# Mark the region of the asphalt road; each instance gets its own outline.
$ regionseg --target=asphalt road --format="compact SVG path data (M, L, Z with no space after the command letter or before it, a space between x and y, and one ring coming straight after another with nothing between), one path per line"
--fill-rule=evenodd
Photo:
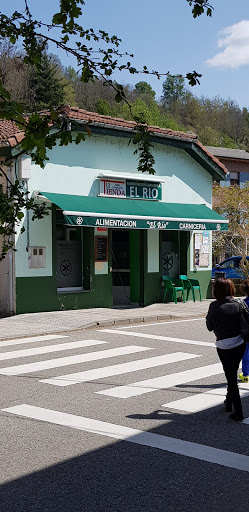
M224 410L225 379L216 353L213 334L207 332L204 319L197 319L125 326L117 329L84 330L52 336L3 341L0 347L0 372L1 396L0 427L1 431L0 498L0 512L158 512L205 511L243 512L249 508L249 384L241 386L245 422L233 424Z

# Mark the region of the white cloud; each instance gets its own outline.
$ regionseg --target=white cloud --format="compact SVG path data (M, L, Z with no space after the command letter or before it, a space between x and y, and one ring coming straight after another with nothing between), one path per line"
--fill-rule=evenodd
M230 26L226 28L221 32L221 36L218 40L217 47L224 50L220 52L213 57L207 60L206 63L211 67L221 67L232 68L234 69L249 64L249 20L243 20L238 23Z

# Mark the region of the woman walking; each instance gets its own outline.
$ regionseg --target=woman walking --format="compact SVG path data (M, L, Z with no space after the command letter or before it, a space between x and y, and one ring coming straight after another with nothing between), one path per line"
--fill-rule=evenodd
M214 331L216 338L216 344L218 355L222 364L227 381L227 393L225 401L226 411L231 412L230 417L233 421L243 421L243 415L237 380L237 374L240 362L245 351L246 344L241 336L240 323L240 313L238 301L234 298L235 292L234 284L231 280L224 278L218 278L214 285L214 296L216 300L210 304L206 320L206 324L209 331ZM232 407L235 410L232 412Z
M239 379L244 382L248 382L249 380L249 343L246 343L246 347L242 360L242 373L239 374ZM244 301L249 309L249 280L245 280L241 285L241 289L242 293L246 295L246 297Z

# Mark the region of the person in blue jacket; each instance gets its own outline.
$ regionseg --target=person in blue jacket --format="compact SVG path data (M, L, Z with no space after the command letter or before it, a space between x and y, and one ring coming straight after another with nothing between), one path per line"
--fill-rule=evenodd
M239 374L239 379L244 382L248 382L249 380L249 343L246 343L246 347L242 360L242 373ZM242 283L241 287L241 291L246 297L244 301L249 309L249 278Z

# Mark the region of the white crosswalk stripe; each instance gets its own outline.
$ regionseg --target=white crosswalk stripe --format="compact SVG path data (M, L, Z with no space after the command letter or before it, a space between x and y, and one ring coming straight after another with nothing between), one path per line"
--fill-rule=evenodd
M141 352L150 350L154 350L148 347L135 346L131 345L131 346L120 347L112 349L105 350L65 357L41 361L14 366L2 368L0 368L0 375L19 375L44 370L76 364L92 361L98 360ZM96 344L92 339L92 345ZM104 342L96 342L99 343L106 343Z
M44 347L38 347L29 349L25 349L14 351L0 353L0 361L18 358L29 357L38 355L69 350L90 347L96 345L108 343L104 341L92 340L80 340L82 341L69 342L61 344L52 345L48 345Z
M249 472L249 457L245 455L220 449L205 445L202 445L192 442L139 430L115 424L53 410L33 406L26 404L22 404L1 410L6 413L66 427L104 436L145 446L196 459L207 462L211 464L217 464L222 466L239 470ZM249 418L243 422L248 423Z
M120 386L97 392L99 394L121 398L128 398L140 395L175 386L202 379L203 378L217 375L223 372L221 363L217 363L215 364L184 371L182 372L145 380L132 383L125 386Z
M196 394L191 396L161 405L161 407L169 408L191 413L196 413L222 404L226 395L227 389L225 386L220 388L215 388L203 393ZM239 384L240 394L241 398L249 395L249 388L244 384Z
M191 345L204 346L215 348L216 348L215 344L210 342L207 342L192 340L183 339L179 338L171 337L156 335L145 333L130 332L116 329L114 331L110 329L102 329L102 332L111 333L115 332L115 334L142 338L153 339L157 340L173 342L178 343Z
M69 336L63 335L40 335L42 336L38 336L23 338L13 339L2 341L0 341L0 349L3 347L9 346L13 346L15 345L32 343L42 341L47 341L59 339L63 338L67 338Z
M156 357L133 361L112 366L107 366L107 367L64 375L58 376L54 378L46 379L40 381L42 382L58 386L67 386L87 381L99 379L103 378L141 370L175 362L201 357L198 355L179 352Z

